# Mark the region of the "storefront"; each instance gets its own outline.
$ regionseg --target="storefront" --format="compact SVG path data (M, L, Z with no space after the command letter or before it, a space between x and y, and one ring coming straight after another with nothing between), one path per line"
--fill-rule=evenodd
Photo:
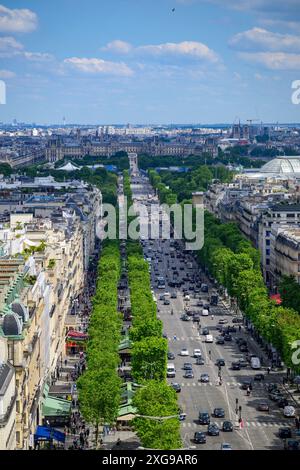
M88 335L84 333L82 333L72 329L71 331L71 329L67 332L66 339L66 354L69 355L75 355L80 353L81 352L85 352Z

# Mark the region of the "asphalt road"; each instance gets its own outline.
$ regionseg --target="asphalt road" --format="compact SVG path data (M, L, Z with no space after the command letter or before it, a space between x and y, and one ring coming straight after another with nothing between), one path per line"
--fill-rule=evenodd
M158 315L164 323L164 333L168 338L169 350L175 354L175 359L168 361L175 364L176 377L167 381L181 384L181 391L178 395L179 404L186 415L186 420L181 423L181 434L185 448L194 448L219 450L223 442L230 443L233 450L270 450L283 448L283 441L277 437L278 428L293 424L293 418L285 418L281 409L269 399L265 384L281 380L280 375L272 372L269 376L263 368L259 371L252 370L250 365L236 372L230 368L232 362L245 357L239 350L234 337L241 336L247 338L250 353L259 354L259 348L253 339L249 338L243 327L241 332L232 333L233 341L220 345L216 345L215 338L219 335L217 328L219 320L225 318L230 325L234 314L220 300L217 307L211 307L209 316L201 316L201 327L208 327L214 338L214 343L204 343L205 338L198 330L198 325L192 321L182 321L180 317L186 304L191 310L201 312L201 308L196 305L199 299L206 300L214 291L210 285L208 294L200 293L194 299L194 292L190 291L190 302L183 301L183 287L190 287L193 283L187 282L180 288L170 288L167 283L173 278L172 268L176 267L178 274L177 279L181 279L187 274L199 276L200 270L190 254L183 260L178 258L178 254L183 252L184 246L174 252L174 259L170 255L170 240L148 240L143 242L145 258L151 258L151 280L158 307ZM220 436L207 436L206 444L195 445L192 440L195 431L207 431L207 427L198 423L198 412L208 412L211 416L211 423L215 422L221 427L224 420L230 420L234 426L233 432L224 432L220 429ZM133 196L139 201L147 200L149 194L154 194L152 189L146 181L141 184L132 184ZM258 372L264 372L265 380L261 382L254 381L250 398L241 387L242 379L253 377ZM170 299L170 305L164 305L158 296L165 292L176 292L177 299ZM194 378L184 378L183 362L191 362L193 366ZM219 385L218 368L215 364L217 358L225 359L225 367L222 367L222 385ZM196 365L193 350L199 348L205 361L205 365ZM242 408L243 428L238 427L238 416L236 412L236 399ZM225 411L225 418L214 418L212 414L215 407L222 407ZM266 401L270 406L270 411L266 413L257 410L258 403ZM166 283L166 289L157 289L157 276L164 276ZM203 372L209 374L210 383L202 383L198 380ZM180 356L181 348L188 348L189 357ZM205 274L201 273L202 280Z

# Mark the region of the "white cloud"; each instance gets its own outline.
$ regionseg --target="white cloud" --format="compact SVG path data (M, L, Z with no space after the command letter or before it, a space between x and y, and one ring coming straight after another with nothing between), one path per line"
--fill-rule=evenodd
M300 51L300 36L285 34L275 33L261 28L255 27L251 29L240 33L239 33L232 37L229 41L229 45L244 50L258 49L257 48L270 51L285 51L283 50L292 51Z
M0 37L0 57L9 57L14 55L18 53L23 49L23 45L17 41L12 37Z
M0 5L0 32L30 32L36 29L38 22L37 15L29 9L10 9L4 6L5 5Z
M125 54L129 53L132 49L132 45L127 42L120 40L115 40L111 42L110 42L104 47L101 50L114 52L118 53Z
M269 69L274 70L300 70L300 54L292 54L281 52L261 52L257 53L241 52L238 56L249 62L259 64L264 66Z
M120 62L114 62L106 61L102 59L94 58L83 58L73 57L64 60L64 63L71 66L76 69L82 72L92 74L101 74L123 76L129 76L133 75L133 71L124 63Z
M135 47L128 43L119 40L115 40L106 45L102 50L110 51L118 53L127 54L131 53L132 55L139 56L144 56L146 55L154 57L170 57L175 56L188 57L196 59L206 60L212 62L218 62L219 58L215 52L203 43L194 41L185 41L178 43L164 43L156 45L144 45Z
M39 61L37 62L44 61L49 61L54 59L54 56L50 54L46 53L34 52L24 52L23 55L27 60L32 61Z
M255 79L258 80L263 80L264 78L264 76L259 73L255 73L254 76Z
M151 45L141 46L137 48L137 51L155 56L177 56L194 57L194 58L207 60L211 62L216 62L219 60L217 54L207 46L203 43L192 41L185 41L180 43L165 43L157 45Z
M8 70L0 70L0 79L8 79L13 78L17 75L13 72Z

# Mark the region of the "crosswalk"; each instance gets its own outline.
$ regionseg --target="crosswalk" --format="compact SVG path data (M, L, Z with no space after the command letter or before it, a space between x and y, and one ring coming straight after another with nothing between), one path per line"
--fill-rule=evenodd
M247 421L245 422L244 423L244 427L249 428L267 428L274 427L278 428L287 426L285 422L271 421L266 421L262 422L258 421ZM181 424L183 428L199 428L200 424L193 422L182 422ZM216 421L220 429L221 429L223 425L223 421Z
M181 387L209 387L214 386L217 384L214 382L207 382L207 383L198 381L200 382L186 382L180 383ZM222 382L224 383L228 386L233 387L237 387L242 386L242 383L238 382ZM252 387L255 388L264 388L264 384L262 382L258 382Z
M201 337L198 335L193 335L195 336L187 337L180 337L174 336L166 338L169 340L167 341L184 341L186 342L190 340L199 340Z

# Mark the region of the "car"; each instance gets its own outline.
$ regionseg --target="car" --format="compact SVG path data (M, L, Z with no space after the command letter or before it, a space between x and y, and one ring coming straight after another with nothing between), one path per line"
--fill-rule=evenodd
M195 358L200 357L202 357L202 354L200 349L194 349L193 355Z
M165 299L163 303L165 304L163 305L170 305L170 300L169 299Z
M269 406L267 402L260 402L258 405L257 409L259 410L257 411L269 412Z
M213 436L219 436L219 428L217 424L215 423L211 424L208 425L208 429L207 431L208 435Z
M164 339L168 339L168 337L166 333L163 333L162 336Z
M237 330L235 326L231 325L230 324L227 328L228 332L231 333L236 333Z
M243 344L247 345L247 341L243 338L239 337L238 336L235 340L239 347L242 343Z
M208 343L213 343L213 336L209 334L205 336L205 342Z
M161 294L159 297L159 300L164 301L165 299L165 294Z
M278 390L278 384L273 383L269 383L267 386L267 390L270 394L270 392L275 392L273 391Z
M225 324L229 321L228 320L223 318L221 319L220 319L218 323L221 325Z
M187 362L185 362L183 366L183 369L186 370L192 370L192 364Z
M171 352L168 352L167 354L167 358L170 360L174 360L175 358L175 354Z
M264 380L264 374L260 373L261 374L255 374L254 379L256 381L260 381Z
M208 288L207 284L202 283L201 286L201 292L206 293L208 292Z
M225 412L223 408L215 408L213 413L214 417L219 418L224 418L225 416Z
M200 320L200 315L198 314L194 314L193 316L193 320L194 322L198 322L199 324Z
M224 336L224 340L227 341L232 341L232 337L230 333L226 333Z
M285 417L294 417L295 415L295 408L293 406L287 405L289 406L285 406L283 410L283 413Z
M285 398L282 398L276 402L278 407L281 408L283 408L289 405L289 401Z
M241 368L245 368L249 366L247 365L249 365L247 360L243 359L239 359L239 362L238 360L240 367Z
M180 352L180 356L189 356L189 353L188 349L184 348L182 348Z
M206 373L202 374L201 375L199 381L203 383L209 383L209 375Z
M286 445L286 449L289 450L298 450L296 451L300 450L300 442L296 440L292 439L293 440L288 440Z
M243 323L243 318L239 317L234 317L232 320L233 323Z
M240 352L248 352L248 346L244 344L241 344L239 347Z
M247 389L252 387L252 379L243 379L242 384L241 386L242 390L247 390Z
M205 302L204 301L203 308L205 309L209 311L210 311L210 304Z
M198 300L196 305L200 307L203 307L203 301L202 300Z
M287 427L281 427L283 428L279 428L278 434L279 438L283 439L287 439L292 437L292 433L291 428Z
M239 370L241 369L239 361L234 361L236 362L232 362L231 367L232 370Z
M189 288L189 291L193 291L194 290L194 286L191 285Z
M184 376L184 378L194 378L194 374L192 370L186 370Z
M208 310L203 308L202 312L202 316L208 316L209 315L209 311Z
M191 319L191 317L190 316L186 314L182 314L180 317L181 320L184 321L190 321Z
M185 294L184 297L184 301L189 301L190 300L190 296L187 294Z
M283 399L284 398L282 394L279 390L274 390L274 391L269 393L269 396L270 400L277 402Z
M171 386L176 392L177 393L181 392L181 387L179 383L171 383Z
M174 292L171 294L171 298L174 299L178 298L177 297L177 293L175 292Z
M205 336L209 334L209 328L208 327L204 327L202 330L202 334Z
M205 363L204 359L202 358L204 357L197 357L196 360L196 365L204 365Z
M208 412L199 412L199 414L198 418L199 424L204 425L209 425L210 423L210 416Z
M222 443L221 446L221 450L227 450L225 451L232 450L232 448L230 444L228 443Z
M227 432L232 432L233 430L233 425L231 421L224 421L222 427L222 431Z
M206 443L206 434L203 432L198 431L194 433L194 437L193 439L194 443L198 444L205 443Z
M215 364L218 366L225 366L225 360L221 358L219 358L217 359Z
M225 343L224 338L225 337L219 336L216 338L216 344L223 345Z

